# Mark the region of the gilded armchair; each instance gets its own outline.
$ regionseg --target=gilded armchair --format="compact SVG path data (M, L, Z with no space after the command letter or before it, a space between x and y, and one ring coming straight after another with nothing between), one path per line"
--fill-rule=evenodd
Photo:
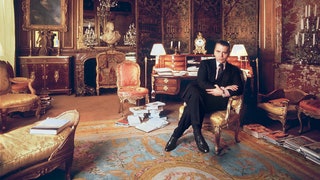
M2 123L1 126L2 131L6 130L6 122L8 114L12 112L18 112L35 111L35 113L38 119L40 117L40 113L41 103L40 98L36 95L35 94L35 90L32 88L31 81L28 82L29 93L13 93L11 88L12 78L10 78L7 67L7 63L4 61L0 61L0 111Z
M236 143L240 142L238 138L238 136L240 129L240 118L242 117L243 101L244 96L243 95L233 96L229 97L229 98L226 110L217 111L210 114L208 114L209 117L209 125L206 122L208 121L206 118L204 121L203 127L208 126L210 128L206 128L211 131L214 135L215 151L216 155L220 153L222 149L220 143L221 133L222 129L226 128L231 129L234 131L234 138ZM247 80L247 73L244 71L242 71L242 76L243 84L245 84ZM184 105L180 107L179 112L179 116L181 116L186 105L184 102ZM207 115L204 117L207 118Z
M145 98L145 102L148 103L149 101L149 92L148 88L140 87L140 66L136 63L132 61L126 60L121 63L117 65L116 74L117 72L117 94L120 100L120 105L119 112L123 114L124 109L123 108L125 101L127 101L132 104L137 104L137 100L139 100Z
M288 120L294 120L298 119L298 113L297 111L299 103L302 100L311 98L313 96L299 89L277 89L265 95L261 94L259 94L257 107L268 117L273 120L281 121L283 133L284 132L286 132L288 124Z

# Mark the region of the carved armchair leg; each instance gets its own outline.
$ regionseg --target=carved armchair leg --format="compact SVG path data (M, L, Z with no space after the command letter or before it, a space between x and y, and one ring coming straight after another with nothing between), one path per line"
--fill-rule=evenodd
M3 112L0 112L1 114L1 122L2 120L1 125L1 130L0 133L2 131L3 133L6 129L6 125L7 115L6 109L5 111L0 110Z
M35 114L35 115L37 119L40 119L41 113L40 115L41 109L41 102L40 97L37 102L37 108Z
M73 158L66 160L65 165L65 180L71 180L71 169L73 161Z
M300 109L298 111L298 118L300 125L299 134L301 134L303 130L303 122L301 117L301 113L302 113Z
M235 142L238 143L240 142L239 138L240 124L239 120L237 120L234 125L234 131L235 135L234 133Z
M215 139L215 153L218 154L219 154L221 150L220 143L221 131L221 127L217 126L214 126L213 128Z

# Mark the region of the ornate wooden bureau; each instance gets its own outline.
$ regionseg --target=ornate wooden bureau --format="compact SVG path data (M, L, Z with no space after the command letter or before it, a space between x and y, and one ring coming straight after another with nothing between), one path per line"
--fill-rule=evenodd
M36 94L46 94L65 93L70 95L72 92L72 61L72 56L19 56L18 59L18 65L19 75L25 77L29 78L34 79L33 86L36 90Z

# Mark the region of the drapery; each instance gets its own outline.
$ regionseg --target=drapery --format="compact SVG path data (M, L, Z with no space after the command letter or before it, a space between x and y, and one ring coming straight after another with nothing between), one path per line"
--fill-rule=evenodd
M3 48L3 56L0 56L1 61L2 60L9 61L12 66L15 67L15 30L14 9L14 1L12 0L0 0L0 42Z

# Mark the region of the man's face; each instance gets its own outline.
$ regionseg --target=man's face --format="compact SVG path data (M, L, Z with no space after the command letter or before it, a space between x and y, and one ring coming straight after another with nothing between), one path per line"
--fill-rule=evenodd
M229 48L226 46L224 46L220 44L216 44L214 51L214 55L216 59L219 63L223 63L226 62L227 59L229 55Z

